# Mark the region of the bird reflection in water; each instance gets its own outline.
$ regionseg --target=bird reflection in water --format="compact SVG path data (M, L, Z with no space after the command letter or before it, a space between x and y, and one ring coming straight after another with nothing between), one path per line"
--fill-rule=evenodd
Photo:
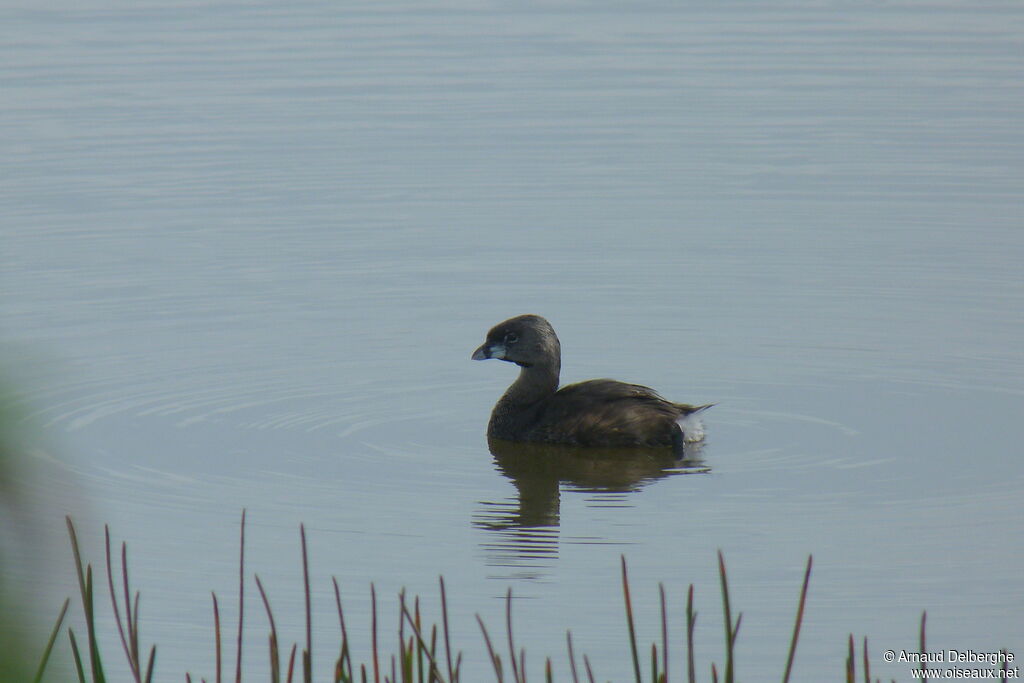
M561 445L511 442L489 437L488 444L498 470L513 483L517 491L516 497L500 501L480 501L478 510L473 519L473 526L494 533L481 543L488 565L512 570L512 575L499 578L535 579L542 577L544 569L553 566L558 557L560 512L560 497L563 490L595 494L592 507L628 507L627 498L653 481L671 476L711 472L702 459L702 443L687 444L681 453L669 449L621 448L583 448ZM601 539L581 538L566 542L601 543Z

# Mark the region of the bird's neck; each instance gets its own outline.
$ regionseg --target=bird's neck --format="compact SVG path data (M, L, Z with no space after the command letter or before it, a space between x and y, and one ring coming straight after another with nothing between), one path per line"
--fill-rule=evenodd
M531 404L543 399L555 393L558 387L560 368L560 364L557 360L551 363L537 364L530 366L522 366L518 377L502 397L502 401L515 404Z

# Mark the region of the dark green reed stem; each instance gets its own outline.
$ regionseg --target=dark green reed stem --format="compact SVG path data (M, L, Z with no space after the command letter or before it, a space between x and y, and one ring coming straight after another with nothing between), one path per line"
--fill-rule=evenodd
M855 673L855 652L853 635L851 633L848 638L848 652L846 660L846 683L855 683L856 674Z
M287 680L286 678L287 683L292 683L297 650L297 644L293 643L290 653L288 667Z
M93 683L105 683L105 677L103 671L99 649L95 631L95 621L93 597L93 587L91 565L86 565L84 573L76 532L70 516L66 516L66 522L69 532L80 590L83 602L83 610L85 614L89 648L90 667L93 678Z
M487 650L496 674L497 683L503 683L503 675L500 657L495 651L487 630L478 613L476 618L484 638Z
M344 619L339 587L336 578L332 577L333 584L341 634L341 649L336 667L336 677L337 681L346 681L346 683L351 683L354 679L352 670L350 649L346 625Z
M809 556L806 567L792 636L786 665L783 679L783 683L788 683L791 672L796 650L803 617L806 598L808 590L813 561L813 556Z
M428 648L427 644L422 635L418 617L416 620L409 612L403 602L402 609L402 614L409 623L419 647L429 660L430 670L432 680L436 680L442 682L440 668L436 659L433 645Z
M573 683L579 683L578 675L572 641L571 632L567 630L566 634L568 654L571 674Z
M723 603L723 609L725 625L726 647L725 683L734 683L734 647L735 639L738 633L741 617L737 621L734 628L732 620L726 569L722 552L718 550L718 557L719 570Z
M275 622L268 598L258 575L254 575L255 581L267 614L270 627L269 642L269 653L271 669L271 683L280 683L280 665L278 639Z
M512 591L510 587L506 594L506 620L507 640L508 644L511 669L515 683L522 683L522 679L520 673L520 667L517 663L516 651L514 645L513 637L512 614Z
M125 605L125 614L127 622L129 635L129 644L133 666L138 672L141 662L139 652L139 607L140 593L135 591L134 598L130 600L131 594L129 583L126 542L122 542L121 549L122 582ZM153 664L153 653L146 668L151 671ZM108 575L112 572L108 561ZM113 592L110 599L115 602Z
M635 678L636 683L642 683L633 614L631 602L626 561L624 555L620 556L623 592L629 635Z
M436 659L435 655L437 652L437 645L438 631L436 623L431 629L431 638L430 655ZM435 683L435 681L440 681L441 671L431 672L431 674L428 678L428 683Z
M114 589L111 555L111 548L109 526L104 525L105 550L108 584L115 623L131 672L132 676L137 683L141 683L141 673L138 665L137 658L133 657L133 649L129 645L122 622L118 606L117 593ZM128 573L124 555L122 555L122 571L125 587L125 609L129 632L131 632L131 625L132 617L130 600L127 587L127 577ZM122 549L126 548L123 543Z
M222 654L221 633L219 607L217 597L215 593L211 593L213 604L215 644L216 683L222 683Z
M76 672L80 683L86 683L85 675L79 650L73 629L69 628L68 632L74 661L76 666Z
M585 654L583 657L584 667L588 677L588 683L595 683L594 675L590 664L589 659Z
M437 625L435 624L431 626L430 647L428 653L428 657L431 663L427 678L427 683L434 683L441 680L441 674L440 665L433 663L438 661L438 637L439 633ZM422 676L422 654L420 660L421 671L419 683L424 683Z
M416 667L417 683L424 683L424 653L427 648L422 642L417 639L416 654ZM414 606L415 630L422 632L422 618L420 608L419 596L414 597ZM436 644L436 626L432 633L430 646L431 654L433 654L433 649Z
M305 683L312 683L312 622L311 595L309 575L309 567L306 536L304 526L300 523L300 531L305 602L306 647L302 654L303 671Z
M455 676L453 671L452 656L452 652L450 642L450 634L445 583L443 577L439 577L441 607L442 615L442 621L448 677L449 681L455 681Z
M661 617L662 655L662 677L667 682L669 675L669 651L668 628L667 606L664 585L659 582L659 590ZM656 676L653 683L659 683Z
M127 623L130 666L138 674L141 670L141 663L139 649L139 605L140 593L135 590L133 600L130 588L127 555L127 544L122 541L121 548L122 584L125 609L125 618ZM112 573L109 557L109 530L105 524L105 535L107 542L107 568L108 578ZM152 671L153 661L153 656L151 655L147 669ZM117 603L111 587L111 603Z
M243 508L241 517L240 532L239 573L239 596L236 665L236 675L235 679L236 683L241 683L242 675L243 637L244 613L244 600L245 574L244 570L246 509Z
M150 650L146 672L143 683L151 683L155 664L156 645L153 645Z
M920 670L922 673L922 680L927 683L928 679L924 674L927 671L925 654L927 653L926 640L926 626L927 612L923 611L921 615L919 637L919 650L921 654Z
M407 683L411 674L411 656L412 644L407 648L405 639L404 630L405 623L404 614L406 610L405 603L405 589L403 588L399 594L399 628L398 632L399 652L399 667L402 677L401 679L402 683ZM394 663L392 659L392 667L394 667Z
M373 665L374 683L380 683L379 672L378 643L377 638L377 608L375 586L371 582L371 637Z
M686 611L687 629L687 651L688 683L696 683L694 641L695 624L697 619L697 614L693 608L694 585L690 583L688 591Z
M436 660L438 631L437 625L435 623L431 628L431 637L429 653L429 657ZM432 669L429 674L427 679L427 683L435 683L435 681L439 681L441 673L440 670L434 671L432 664ZM419 683L424 683L422 676L422 656L421 654L419 662L421 668L420 671L420 678Z
M864 679L865 683L870 683L870 666L868 652L869 652L868 645L868 640L866 636L863 639L862 659L864 668Z
M38 683L41 681L63 622L70 604L70 597L65 601L59 613L58 617L50 634L47 644L44 649L37 671L33 679L33 683Z

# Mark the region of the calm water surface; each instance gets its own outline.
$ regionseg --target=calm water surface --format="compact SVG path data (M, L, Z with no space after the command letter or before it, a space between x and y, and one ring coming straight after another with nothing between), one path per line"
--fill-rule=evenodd
M238 517L248 509L248 565L269 590L283 640L303 639L298 524L306 523L312 563L318 669L327 673L337 644L329 576L339 578L352 632L367 633L371 580L390 619L402 586L436 606L438 574L447 578L455 634L476 680L487 679L474 613L499 630L505 590L514 590L518 636L538 677L547 653L564 676L563 632L569 628L603 680L631 676L617 581L620 553L630 562L642 640L656 637L657 584L664 581L679 643L686 586L696 583L700 669L722 659L715 551L724 550L742 623L739 670L745 680L779 679L806 556L816 564L796 670L803 681L841 676L847 634L869 635L876 675L908 679L907 666L882 664L883 649L914 649L921 609L935 648L1024 651L1021 420L1024 410L1024 225L1024 87L1021 80L1024 10L1013 2L775 3L196 3L70 3L0 10L5 57L0 76L0 205L4 218L1 310L6 363L22 381L45 445L34 451L41 476L24 481L36 502L35 533L51 542L46 571L28 562L4 570L55 610L72 585L61 516L76 514L89 558L102 558L102 522L127 541L144 607L143 640L159 643L159 680L213 675L209 590L220 593L226 623L234 620ZM561 336L565 381L607 376L648 384L675 400L713 403L705 448L685 463L609 463L490 453L483 433L491 406L515 375L513 366L468 360L492 323L526 311L548 316ZM265 624L253 591L248 599L251 678L263 676ZM121 647L106 623L109 659Z

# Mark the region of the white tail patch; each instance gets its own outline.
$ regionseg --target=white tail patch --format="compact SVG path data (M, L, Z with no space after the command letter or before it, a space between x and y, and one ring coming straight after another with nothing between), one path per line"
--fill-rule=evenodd
M699 416L700 411L698 411L678 418L676 422L680 427L683 433L685 442L690 443L702 441L705 436L704 426Z

